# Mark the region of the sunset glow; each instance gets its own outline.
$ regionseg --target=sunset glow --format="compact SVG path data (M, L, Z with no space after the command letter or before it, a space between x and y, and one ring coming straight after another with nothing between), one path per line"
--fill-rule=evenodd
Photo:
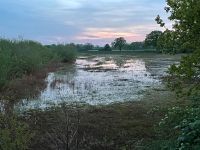
M92 0L28 0L30 1L22 0L17 1L11 0L1 0L0 3L0 36L8 38L15 38L22 37L26 39L36 40L46 44L53 43L68 43L72 42L79 43L86 43L90 42L96 44L104 44L107 42L111 42L114 38L122 36L126 38L126 40L130 42L135 41L142 41L148 33L154 30L161 30L154 20L157 14L161 14L165 19L166 17L163 13L163 8L165 5L165 0L157 0L153 1L147 0L100 0L95 2Z

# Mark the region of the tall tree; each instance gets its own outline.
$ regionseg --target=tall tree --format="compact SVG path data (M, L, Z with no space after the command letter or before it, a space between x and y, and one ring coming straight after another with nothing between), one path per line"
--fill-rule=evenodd
M162 32L160 31L152 31L151 33L146 36L145 42L145 46L149 46L155 48L157 47L157 42L159 38L162 34Z
M126 44L126 40L122 37L118 37L120 38L116 38L112 44L114 46L112 47L119 48L120 52L125 45Z
M156 47L157 51L164 53L170 53L174 54L177 53L177 49L178 49L180 45L178 43L177 39L175 37L175 32L167 29L167 30L163 32L161 36L159 37L157 41L157 45Z
M168 116L163 119L166 124L167 120L170 123L165 125L177 128L173 131L175 136L171 140L177 139L176 144L174 148L171 147L172 143L166 149L180 149L184 150L195 149L200 149L200 141L199 143L200 135L199 133L200 129L200 80L200 0L167 0L168 5L165 9L167 13L171 16L169 18L173 23L173 30L170 31L168 30L165 31L165 36L163 41L164 45L163 48L166 48L167 42L175 49L187 49L192 50L193 53L191 53L186 56L182 57L180 64L172 65L169 71L168 82L169 80L169 86L174 90L181 96L184 96L188 99L193 100L190 102L184 102L184 105L189 105L186 107L173 107L166 116ZM165 24L159 15L156 19L157 23L162 27L165 27ZM169 40L165 39L169 38Z
M176 49L187 49L194 50L200 47L200 1L198 0L167 0L167 7L165 7L165 11L170 14L169 20L173 21L173 30L175 33L173 38L177 40L178 43L179 41L179 47L176 47ZM165 27L165 24L158 14L156 20L158 24L160 24L161 27Z
M170 14L169 19L169 20L173 21L173 30L169 31L169 30L164 31L169 35L166 37L170 39L167 42L175 49L189 49L193 51L193 53L188 56L182 58L180 65L174 65L169 69L170 75L172 80L170 80L170 86L175 89L179 89L178 91L180 92L180 89L185 89L184 87L188 87L187 88L188 93L185 91L183 92L189 94L194 93L195 93L200 95L200 1L198 0L167 0L167 7L165 7L166 12ZM164 23L160 16L157 16L156 20L159 25L166 28ZM168 45L165 41L164 48Z

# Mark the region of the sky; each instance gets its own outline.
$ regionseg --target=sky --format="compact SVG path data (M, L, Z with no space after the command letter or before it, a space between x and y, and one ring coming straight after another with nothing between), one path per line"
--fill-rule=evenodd
M147 34L154 30L164 30L155 23L155 18L158 14L166 20L167 16L165 13L164 8L166 4L165 0L0 0L0 37L13 39L20 38L34 40L38 41L44 44L68 43L72 42L77 43L91 43L101 45L112 42L116 37L124 37L128 42L139 41L144 41L146 34Z

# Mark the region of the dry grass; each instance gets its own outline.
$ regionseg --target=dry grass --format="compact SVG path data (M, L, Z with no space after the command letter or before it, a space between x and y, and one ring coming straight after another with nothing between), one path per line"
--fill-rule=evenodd
M45 79L47 76L49 72L54 72L58 70L66 64L63 63L55 62L47 65L38 70L34 71L33 73L29 75L25 75L21 78L16 79L9 82L0 92L0 99L8 100L12 100L15 101L27 98L32 98L36 96L40 93L40 91L46 88L46 84Z
M93 106L87 105L81 106L77 105L69 106L65 104L64 107L56 107L50 108L45 111L41 111L35 110L28 113L30 117L26 120L31 127L31 130L36 132L31 148L34 149L56 149L56 145L59 145L61 150L67 145L65 137L71 137L72 145L68 145L70 149L76 149L75 145L78 143L80 149L99 150L105 149L110 150L121 150L125 149L130 150L139 149L143 149L143 144L151 141L155 139L157 133L155 129L155 125L158 125L159 121L163 118L169 107L179 104L179 101L177 101L173 93L163 89L162 91L154 89L150 89L148 93L146 93L142 101L134 102L117 103L103 106ZM72 137L72 133L76 133L76 135ZM50 141L58 141L57 143L53 143ZM70 120L67 124L65 120Z

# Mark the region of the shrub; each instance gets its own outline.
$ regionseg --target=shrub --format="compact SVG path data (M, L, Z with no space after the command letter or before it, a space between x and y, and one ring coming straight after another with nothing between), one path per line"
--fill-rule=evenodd
M163 118L159 124L161 131L165 131L165 132L169 137L168 136L168 141L169 141L173 138L177 139L176 140L175 143L175 147L178 149L182 150L193 149L199 149L200 147L200 108L196 107L196 108L187 106L189 107L183 108L179 107L175 107L171 108L165 116L165 118ZM166 146L169 147L170 147L170 145Z
M76 58L76 49L75 45L71 44L61 45L60 43L59 45L55 45L49 46L54 53L60 58L62 62L74 62Z
M19 119L15 116L7 116L3 114L0 114L0 149L3 150L15 150L17 149L22 150L26 150L28 147L30 143L31 137L32 139L32 134L31 134L27 125L27 124L24 123L18 120Z
M41 67L42 66L50 62L50 61L61 60L64 62L72 62L75 60L76 56L75 47L72 45L59 45L47 47L37 42L25 40L17 41L19 40L14 40L0 39L0 88L1 88L5 85L11 80L18 78L21 78L23 75L30 74Z

